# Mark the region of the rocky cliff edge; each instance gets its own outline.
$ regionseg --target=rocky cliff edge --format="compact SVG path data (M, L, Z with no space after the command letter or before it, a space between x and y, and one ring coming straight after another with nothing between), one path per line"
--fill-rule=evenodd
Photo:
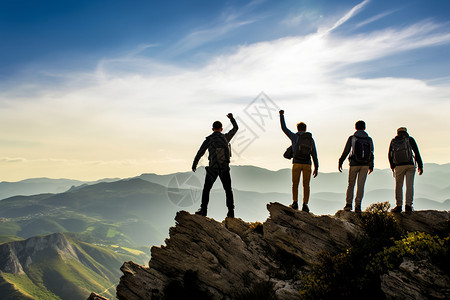
M271 203L266 206L271 216L263 223L247 223L237 218L227 218L221 223L209 218L190 214L184 211L177 212L176 225L170 229L170 238L166 240L166 246L152 247L152 256L148 267L126 261L121 268L123 275L117 288L117 299L165 299L177 288L194 282L205 299L239 299L262 283L269 282L276 299L298 299L301 285L300 273L309 272L318 261L318 255L324 251L333 254L351 247L354 242L365 234L361 224L361 216L352 212L338 211L335 216L319 216L295 210L278 203ZM395 214L398 223L405 231L418 231L428 233L448 231L450 212L436 211L416 211L411 213ZM436 285L436 280L427 273L419 274L413 269L425 269L406 260L399 270L385 275L387 284L396 280L396 284L387 287L386 298L395 298L397 286L404 291L407 283L414 289L418 289L422 286ZM450 296L450 282L448 276L439 271L440 285L434 288L439 290L436 295Z

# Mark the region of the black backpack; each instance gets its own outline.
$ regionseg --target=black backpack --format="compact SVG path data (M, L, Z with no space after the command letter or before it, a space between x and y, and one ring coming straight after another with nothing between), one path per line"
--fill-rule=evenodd
M309 160L311 155L313 146L313 142L312 135L308 132L309 133L304 133L300 135L293 155L294 159L299 160Z
M401 164L405 164L411 162L413 158L413 155L411 146L409 142L409 137L405 137L403 138L394 138L391 143L391 156L393 160L394 164L398 165Z
M224 166L229 164L230 160L231 154L230 146L223 134L213 134L208 138L210 139L209 152L210 163L212 166L216 164L220 166Z
M353 149L353 154L352 158L354 158L356 162L361 163L369 163L372 157L372 151L371 147L370 138L368 137L359 137L353 136L353 141L352 145Z

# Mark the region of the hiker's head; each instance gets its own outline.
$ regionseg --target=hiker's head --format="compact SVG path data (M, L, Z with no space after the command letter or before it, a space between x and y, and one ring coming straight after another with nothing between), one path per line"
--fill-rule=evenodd
M223 130L223 126L221 122L219 121L215 121L212 126L212 130L214 131L221 132Z
M355 129L358 130L364 130L366 129L366 125L364 121L360 120L356 122L355 125Z
M305 132L307 128L307 125L303 122L301 122L297 124L297 128L299 132Z
M408 133L407 132L407 128L405 127L401 127L397 129L397 134L398 134L402 132Z

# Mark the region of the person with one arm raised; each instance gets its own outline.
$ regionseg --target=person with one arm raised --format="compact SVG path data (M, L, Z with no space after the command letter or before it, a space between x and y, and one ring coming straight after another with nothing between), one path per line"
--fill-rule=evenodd
M212 129L213 133L206 137L193 161L192 170L195 172L200 159L208 149L209 166L206 167L206 172L204 185L202 195L202 200L200 209L195 213L199 215L206 216L210 196L210 192L218 176L222 183L226 196L226 203L228 210L227 217L234 218L234 201L231 182L230 170L229 163L230 165L231 149L229 143L238 130L238 125L231 112L227 116L233 126L229 132L223 134L223 124L219 121L215 121L212 125Z

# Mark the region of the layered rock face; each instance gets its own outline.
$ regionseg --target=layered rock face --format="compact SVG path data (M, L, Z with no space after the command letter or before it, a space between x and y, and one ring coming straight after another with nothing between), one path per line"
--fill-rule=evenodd
M79 260L84 263L89 264L89 262L85 259L84 255L74 248L64 235L60 233L57 233L46 236L33 237L23 241L12 242L0 245L0 271L15 274L24 274L24 269L29 265L39 256L42 251L54 251L59 255L64 258L70 259L71 258Z
M129 262L124 263L121 269L124 274L117 288L117 298L122 299L163 299L176 287L180 288L184 285L195 285L202 294L212 299L237 299L268 284L278 299L299 299L298 291L301 286L300 273L309 271L313 265L318 264L318 256L321 251L336 253L350 247L355 240L364 235L359 216L355 213L340 211L334 216L319 216L294 210L278 203L267 204L270 216L264 224L248 224L239 219L227 218L221 223L209 218L190 214L181 210L176 217L176 226L170 229L170 238L166 240L166 246L152 247L152 257L148 267ZM425 211L418 211L410 214L400 214L396 217L400 225L409 231L435 232L437 230L448 230L449 212ZM431 272L438 272L431 267L418 274L416 271L421 269L419 265L412 265L406 260L399 271L391 272L381 281L387 297L395 298L395 292L390 284L402 287L404 282L412 281L411 273L417 281L412 283L416 288L420 286L429 287L428 283L423 280ZM443 289L450 289L447 277L439 281ZM444 292L437 295L449 296Z

